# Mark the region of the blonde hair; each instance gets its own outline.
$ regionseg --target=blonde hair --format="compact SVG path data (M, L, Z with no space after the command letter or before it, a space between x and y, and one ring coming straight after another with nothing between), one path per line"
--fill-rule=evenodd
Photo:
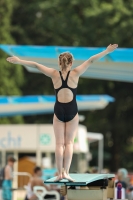
M66 70L70 63L72 63L74 59L72 54L68 52L63 52L65 53L61 53L59 56L59 63L62 69L62 71L66 71Z

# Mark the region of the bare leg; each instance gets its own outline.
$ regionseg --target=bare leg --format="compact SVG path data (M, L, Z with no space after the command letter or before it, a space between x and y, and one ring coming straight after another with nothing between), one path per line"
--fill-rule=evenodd
M62 174L63 178L65 178L71 181L75 181L69 176L69 171L72 159L73 151L73 147L74 139L76 135L77 132L79 119L78 114L72 119L72 120L66 123L65 136L65 145L64 160L64 172Z
M58 118L54 115L53 121L54 133L55 133L56 145L55 154L56 162L58 173L57 179L55 181L61 180L62 178L63 163L64 149L64 139L65 127L65 123L58 120Z

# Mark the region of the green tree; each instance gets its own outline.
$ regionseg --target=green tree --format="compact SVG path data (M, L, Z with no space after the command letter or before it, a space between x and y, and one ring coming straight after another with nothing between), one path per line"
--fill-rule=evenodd
M10 64L6 61L7 55L1 49L0 51L0 95L20 95L21 93L20 86L22 85L23 81L23 74L22 67L15 65ZM0 21L1 25L0 36L0 43L3 44L14 44L15 42L15 41L12 37L10 32L11 30L11 19L13 8L13 3L15 2L8 0L1 0L0 3ZM15 117L11 118L6 118L0 119L0 123L18 123L23 121L22 118L23 117Z
M16 25L12 31L13 34L18 43L21 44L54 45L82 46L105 46L108 44L116 42L122 47L133 47L133 40L132 36L133 28L132 24L133 24L133 0L113 0L109 1L101 0L103 1L95 0L86 1L74 0L62 0L64 1L56 0L55 1L49 0L43 0L27 2L26 0L21 0L16 2L15 7L13 20L13 24Z

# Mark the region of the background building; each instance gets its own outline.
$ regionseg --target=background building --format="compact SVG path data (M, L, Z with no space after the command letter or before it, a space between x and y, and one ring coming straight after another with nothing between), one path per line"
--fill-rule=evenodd
M40 125L1 125L0 128L0 142L1 166L5 166L6 160L7 155L11 154L15 156L17 158L18 162L15 171L16 171L20 172L20 168L22 172L28 172L32 174L33 170L33 168L35 164L43 167L44 168L55 168L55 138L52 124L47 124L43 125L39 124ZM73 159L71 167L71 171L76 171L83 172L87 170L88 164L87 159L86 159L89 154L88 148L87 131L86 127L80 124L77 130L77 135L74 141L74 152ZM29 163L33 163L32 168L31 167L31 166L27 164L26 160L29 160ZM25 163L26 164L22 167L23 163Z

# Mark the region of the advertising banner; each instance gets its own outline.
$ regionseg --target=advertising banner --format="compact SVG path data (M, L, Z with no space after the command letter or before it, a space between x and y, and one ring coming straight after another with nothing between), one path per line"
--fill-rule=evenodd
M0 150L12 151L14 150L23 152L30 151L35 151L39 150L41 152L55 152L55 137L54 133L53 126L52 124L47 124L43 125L39 124L41 125L0 125ZM74 141L74 152L88 152L87 133L86 127L82 125L79 125L77 129L77 133L75 138Z

